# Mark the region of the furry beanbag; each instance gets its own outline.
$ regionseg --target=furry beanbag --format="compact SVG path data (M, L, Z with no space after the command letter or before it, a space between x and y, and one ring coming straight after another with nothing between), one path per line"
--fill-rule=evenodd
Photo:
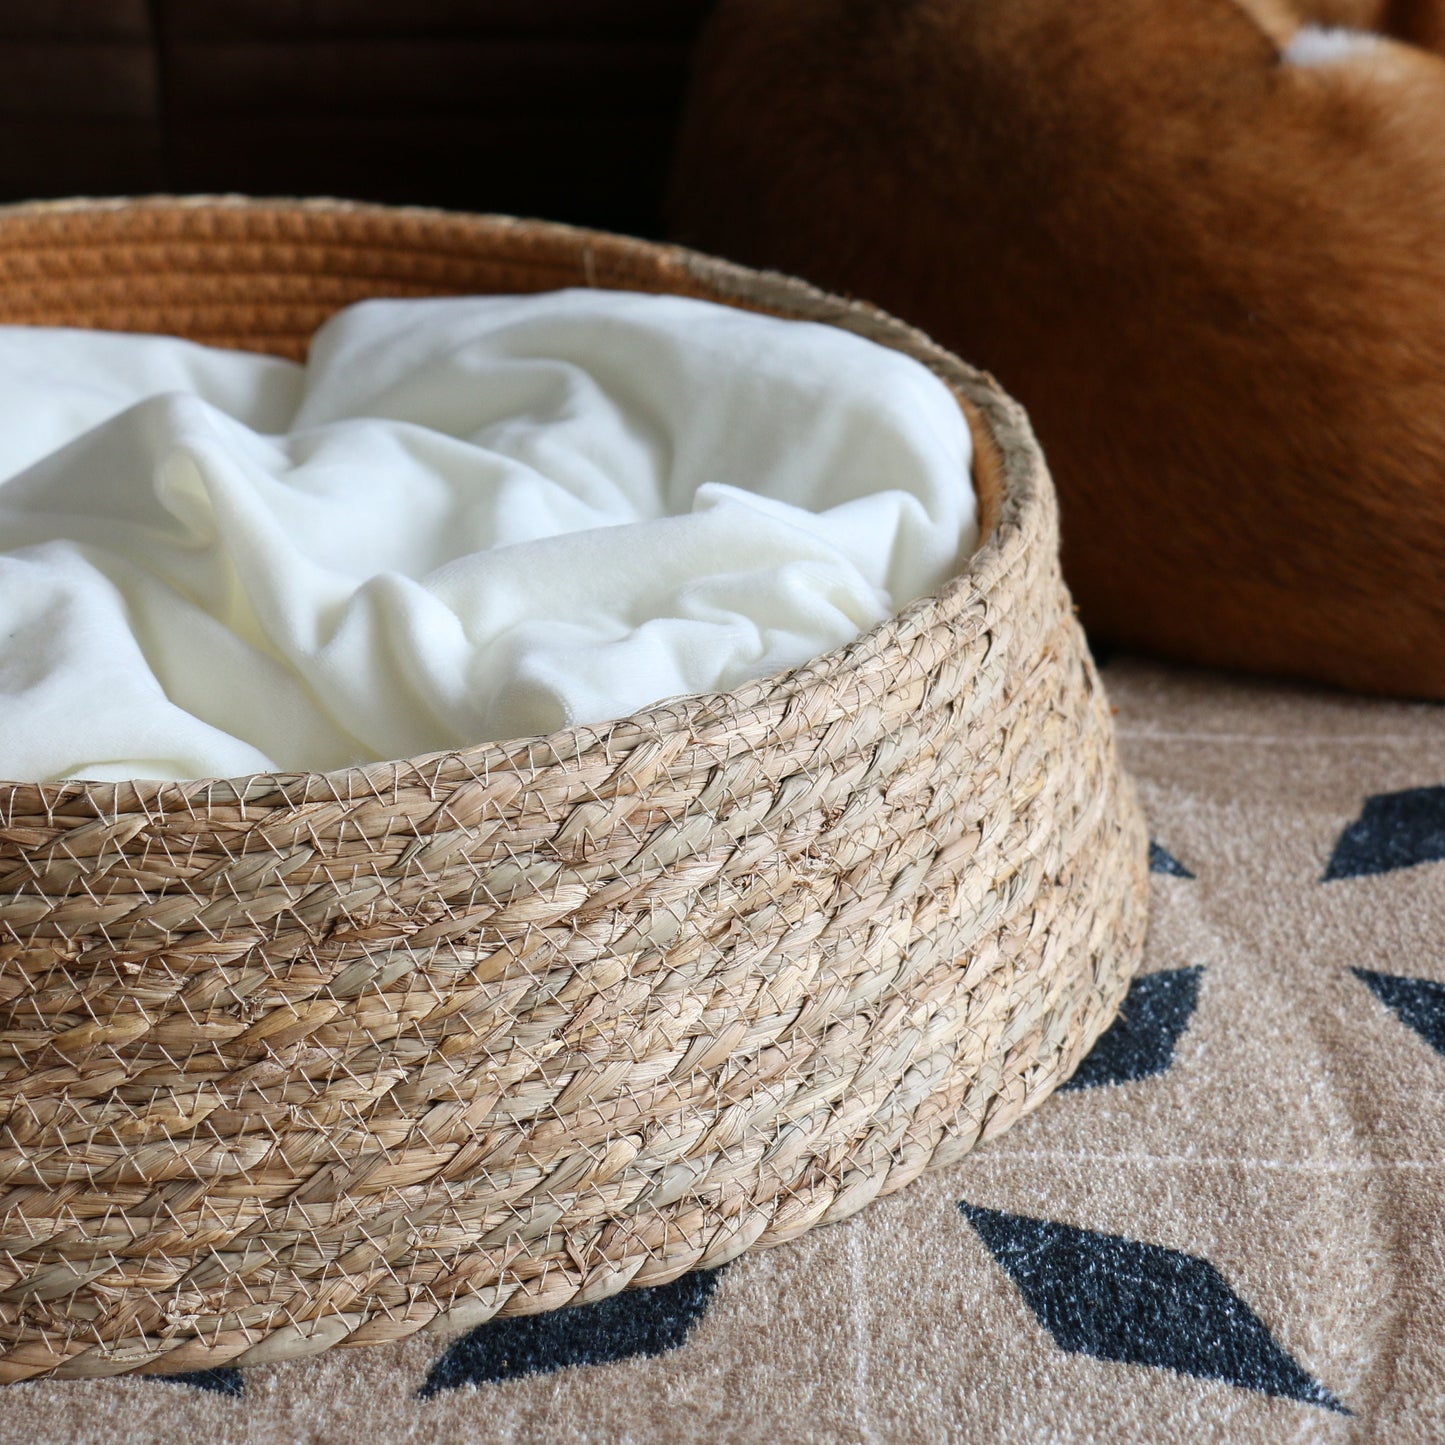
M773 265L875 300L991 370L1029 407L1058 483L1063 509L1065 571L1095 636L1192 661L1304 676L1366 691L1445 698L1445 57L1445 3L1321 3L1299 10L1277 0L747 0L722 0L705 40L678 155L671 214L677 238L754 264Z

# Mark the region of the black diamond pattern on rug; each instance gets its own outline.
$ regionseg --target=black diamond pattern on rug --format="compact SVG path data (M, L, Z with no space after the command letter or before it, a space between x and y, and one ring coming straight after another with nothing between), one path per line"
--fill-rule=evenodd
M206 1370L151 1376L149 1378L167 1383L188 1385L200 1389L231 1396L240 1396L245 1393L242 1372L233 1368L215 1368Z
M1148 866L1150 872L1187 879L1193 879L1195 875L1157 842L1151 840L1149 846Z
M1277 1344L1267 1327L1207 1260L1167 1248L1048 1221L984 1209L960 1202L958 1207L1020 1291L1027 1305L1062 1350L1100 1359L1161 1368L1319 1406L1344 1414L1352 1413Z
M1114 1023L1105 1031L1061 1091L1130 1082L1162 1074L1174 1063L1176 1045L1196 1010L1201 966L1192 966L1140 976L1132 982Z
M535 1315L512 1317L487 1322L452 1343L433 1367L419 1394L422 1398L467 1385L479 1386L531 1375L547 1374L571 1366L611 1363L635 1357L656 1356L681 1347L708 1307L722 1270L697 1270L665 1285L626 1291L598 1302Z
M1354 967L1352 972L1390 1009L1439 1053L1445 1056L1445 985L1437 981L1396 976Z
M1416 788L1368 797L1360 814L1339 836L1321 882L1383 873L1445 859L1445 785Z

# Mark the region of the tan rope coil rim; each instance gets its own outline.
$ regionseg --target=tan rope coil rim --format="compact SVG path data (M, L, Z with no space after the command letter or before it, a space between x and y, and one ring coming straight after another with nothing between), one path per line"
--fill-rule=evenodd
M874 309L682 250L533 222L339 203L163 199L42 204L0 209L0 322L147 330L298 357L324 317L362 296L542 290L577 285L677 292L842 326L921 359L951 386L972 423L987 539L958 579L842 650L727 694L675 699L610 725L320 775L269 775L192 783L0 785L0 1380L256 1364L603 1298L835 1221L1005 1128L1066 1078L1113 1015L1142 949L1146 883L1144 826L1115 752L1110 713L1059 576L1054 492L1025 417L991 380Z

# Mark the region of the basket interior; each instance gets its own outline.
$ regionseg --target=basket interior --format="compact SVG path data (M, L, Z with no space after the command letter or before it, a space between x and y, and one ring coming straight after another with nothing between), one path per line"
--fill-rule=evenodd
M794 318L809 313L801 301L819 295L798 284L795 303L765 304L737 289L738 270L680 249L562 226L500 218L333 202L198 200L94 201L43 203L0 210L0 323L76 327L175 335L206 344L303 359L315 330L337 310L365 298L535 292L581 285L683 294ZM981 538L987 539L997 522L1004 491L1003 462L977 409L954 388L974 435ZM898 326L899 341L912 334Z

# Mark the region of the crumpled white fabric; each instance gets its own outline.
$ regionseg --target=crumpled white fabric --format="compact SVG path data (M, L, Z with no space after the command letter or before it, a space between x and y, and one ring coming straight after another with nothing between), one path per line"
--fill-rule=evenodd
M672 695L729 688L836 648L944 581L977 543L969 431L951 393L919 363L835 328L773 319L690 299L580 289L533 296L370 301L340 312L316 334L307 366L160 337L0 327L0 776L11 780L186 778L329 769L606 721Z

